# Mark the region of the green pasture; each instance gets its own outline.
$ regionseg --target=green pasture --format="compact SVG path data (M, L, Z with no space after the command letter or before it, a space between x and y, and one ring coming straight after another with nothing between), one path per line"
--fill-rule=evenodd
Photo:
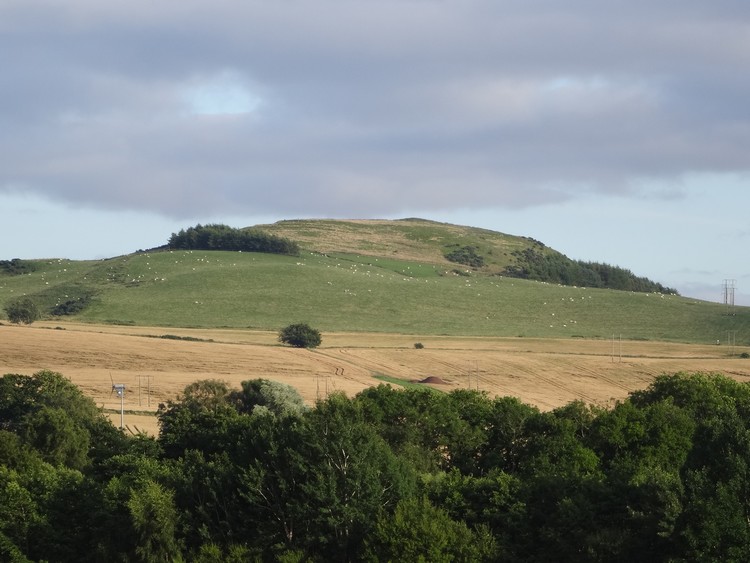
M431 264L349 254L329 255L306 252L299 257L236 252L179 250L141 253L99 261L39 260L37 271L19 276L0 275L0 306L25 294L48 307L83 294L93 295L89 306L72 319L85 322L181 327L277 329L293 322L308 322L322 331L390 332L406 334L610 339L615 334L623 338L707 343L725 340L731 330L738 346L750 344L750 308L736 307L732 316L723 305L674 296L561 286L495 276L462 275Z

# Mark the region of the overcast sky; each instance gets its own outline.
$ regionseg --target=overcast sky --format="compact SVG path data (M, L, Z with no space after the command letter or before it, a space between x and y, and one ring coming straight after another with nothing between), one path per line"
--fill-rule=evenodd
M1 0L0 17L0 259L53 257L102 258L164 243L172 232L196 223L223 222L238 227L293 218L399 218L416 216L533 237L573 258L620 265L697 298L721 301L723 280L736 279L736 303L750 305L750 188L750 4L745 0L568 1L502 0L178 0Z

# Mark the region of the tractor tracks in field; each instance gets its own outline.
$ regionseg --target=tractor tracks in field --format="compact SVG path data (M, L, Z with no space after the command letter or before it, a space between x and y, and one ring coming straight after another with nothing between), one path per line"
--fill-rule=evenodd
M330 372L330 376L338 377L354 381L365 381L370 375L367 369L356 363L347 359L342 359L339 355L319 349L312 351L316 356L316 361L327 368ZM345 349L339 349L338 354L342 355L346 355Z

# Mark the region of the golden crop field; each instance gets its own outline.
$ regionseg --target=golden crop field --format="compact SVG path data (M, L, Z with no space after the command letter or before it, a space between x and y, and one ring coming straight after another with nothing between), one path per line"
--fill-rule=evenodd
M625 398L631 391L644 388L659 374L686 371L721 372L740 381L750 381L750 360L731 357L728 346L592 339L553 339L413 336L365 333L325 333L322 346L314 350L297 349L279 345L275 333L264 331L111 326L68 323L36 323L30 326L0 326L0 374L11 373L31 374L44 368L62 373L110 413L119 424L120 399L112 393L112 382L125 384L125 424L152 433L159 432L154 414L159 404L174 398L187 384L200 379L221 379L238 388L244 379L265 378L293 385L310 404L336 390L351 395L381 382L373 376L382 375L414 382L435 376L445 383L434 387L447 391L459 388L478 388L493 396L511 395L546 411L577 399L603 406ZM422 342L424 349L415 349L414 342Z

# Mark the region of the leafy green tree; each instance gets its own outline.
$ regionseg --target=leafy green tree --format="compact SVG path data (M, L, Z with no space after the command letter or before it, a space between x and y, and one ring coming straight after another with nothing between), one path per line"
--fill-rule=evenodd
M230 391L227 383L217 380L201 380L188 385L176 401L169 401L160 407L157 413L160 427L159 443L168 457L179 458L186 450L195 449L208 453L224 452L228 446L228 430L240 415L230 400Z
M393 515L383 515L378 520L372 534L366 540L367 549L365 559L372 561L405 561L427 563L472 562L490 561L495 560L496 547L492 537L484 528L474 532L463 522L454 520L443 510L432 505L426 497L416 498L410 497L399 502Z
M279 333L279 341L292 346L302 348L316 348L321 344L322 340L321 333L317 330L305 323L298 323L285 326Z
M222 551L227 551L237 542L252 544L256 535L262 532L258 529L254 529L256 522L249 516L242 498L242 475L245 467L229 457L231 452L234 458L240 455L237 450L244 449L245 443L231 451L207 455L200 451L194 450L186 451L181 459L175 463L175 473L170 482L175 490L175 504L179 512L182 532L182 539L189 553L200 552L203 546L208 546L212 544ZM246 434L233 434L236 438L245 439Z
M363 418L361 408L342 394L335 393L305 416L303 457L309 464L309 471L303 483L300 512L304 514L307 542L304 546L315 551L327 559L355 559L379 514L392 511L400 499L414 494L416 485L414 471L406 464L397 458L386 443Z
M584 441L597 452L606 476L605 489L600 493L597 503L608 507L601 512L597 536L608 545L606 555L609 560L627 561L642 557L652 560L668 560L672 553L672 539L677 521L683 508L683 487L681 472L693 444L695 422L685 410L675 405L670 397L666 399L639 407L628 400L601 414L593 423ZM606 546L598 545L600 554Z
M199 225L172 234L168 243L168 248L175 249L222 250L229 251L260 252L291 255L298 255L300 250L297 243L285 238L269 234L257 229L235 229L223 224L204 225Z
M445 465L444 469L457 468L464 474L478 475L482 473L482 457L489 439L487 431L492 417L492 402L484 392L465 390L455 390L447 395L447 408L452 414L453 423L445 427L445 443L450 459L450 465Z
M41 447L53 462L72 463L72 466L82 467L90 462L95 463L110 455L121 452L126 446L127 440L100 411L92 399L83 395L80 389L59 373L43 370L31 375L7 374L0 378L0 426L31 440L36 447ZM86 461L73 455L74 451L85 452ZM60 444L56 444L55 428L61 429ZM64 449L68 452L60 457Z
M6 561L10 563L32 563L12 541L12 540L1 531L0 532L0 560Z
M173 492L152 481L147 481L138 488L133 490L127 503L132 519L133 527L136 533L136 545L135 552L141 560L146 562L173 561L180 556L180 548L176 538L177 520L177 512L174 505Z
M215 544L212 543L208 544L203 544L197 554L190 559L194 563L245 563L253 560L252 553L250 549L243 545L232 544L225 550Z
M734 412L702 421L696 432L693 449L686 462L683 477L685 489L683 510L678 521L675 533L684 558L690 560L750 561L750 455L750 432L747 419Z
M85 477L81 472L61 466L55 467L44 464L27 475L28 487L37 501L42 518L33 525L30 534L33 539L30 545L27 555L34 560L61 561L73 561L85 559L84 554L90 554L93 547L91 530L95 527L91 516L98 511L95 502L98 498L97 487L92 480Z
M38 504L23 482L24 476L13 470L0 465L0 532L6 539L9 550L13 551L13 547L22 554L28 553L31 542L30 531L42 518Z
M479 465L484 474L496 470L502 470L512 474L519 471L524 448L528 438L527 420L539 413L537 408L523 403L515 397L501 397L494 400L492 404L487 425L487 441L482 451Z
M134 454L114 455L106 462L97 476L97 484L89 492L89 496L96 498L90 511L91 515L86 530L87 538L93 538L92 559L99 561L139 561L148 560L147 553L157 553L165 546L171 545L171 534L176 528L166 527L163 533L150 527L148 519L158 522L162 518L169 518L179 527L181 516L174 506L174 489L172 485L177 479L178 472L174 463ZM161 560L179 560L176 556Z
M8 320L15 324L30 324L39 319L41 314L37 305L31 298L22 298L10 302L5 306L5 310Z
M241 382L242 391L231 392L230 399L241 413L266 414L270 413L275 416L288 416L293 415L298 416L307 410L304 400L297 390L292 386L279 382L260 378Z
M44 460L54 465L63 465L77 469L83 469L89 462L88 456L90 435L87 430L72 419L65 410L58 408L43 406L25 417L23 435L26 441L39 452Z
M42 463L41 458L37 452L22 440L18 434L5 430L0 430L0 466L21 471L29 471L32 467Z
M479 476L465 475L454 469L449 472L423 476L424 490L432 503L446 512L454 520L463 522L472 529L486 526L495 538L497 546L497 560L512 560L512 547L522 533L526 507L520 496L521 479L498 470L485 475Z
M382 384L374 388L367 389L358 394L355 400L362 410L364 418L402 459L408 460L418 470L429 472L449 468L452 464L449 442L453 443L450 437L460 435L465 428L455 408L458 401L452 402L446 394L424 389L394 389L389 385Z
M721 374L700 372L694 373L681 372L671 375L661 375L645 390L632 392L630 399L636 406L642 406L669 398L677 406L684 409L697 421L710 419L718 415L731 412L737 412L745 416L750 416L750 386L740 383Z
M240 532L255 548L264 553L277 555L281 551L292 550L311 540L305 536L309 506L304 486L315 462L304 455L305 443L304 421L297 417L285 417L277 420L271 416L247 417L247 423L242 434L238 438L241 445L236 451L236 468L234 472L238 477L239 483L236 489L242 502L233 512L246 526L247 533Z

